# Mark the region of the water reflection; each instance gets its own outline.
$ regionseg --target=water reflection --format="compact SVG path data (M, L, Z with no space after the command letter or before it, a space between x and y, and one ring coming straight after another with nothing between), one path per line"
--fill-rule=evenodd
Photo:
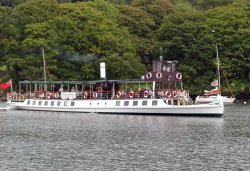
M234 106L226 107L224 118L188 117L175 117L153 116L131 115L107 115L74 113L52 112L14 111L0 112L0 166L1 170L237 170L250 168L249 164L250 158L249 136L250 128L250 121L248 113L250 106Z

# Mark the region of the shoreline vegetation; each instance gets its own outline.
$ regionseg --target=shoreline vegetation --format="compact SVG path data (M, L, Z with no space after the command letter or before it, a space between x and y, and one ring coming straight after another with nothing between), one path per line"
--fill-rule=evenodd
M18 82L25 80L42 81L47 74L47 81L76 80L99 80L99 62L106 62L107 79L137 79L151 68L151 62L162 56L164 60L178 60L177 70L183 74L185 88L190 90L193 95L201 95L204 91L211 89L210 84L216 77L216 46L218 48L220 64L234 94L237 98L249 98L250 90L250 26L249 16L250 1L245 0L129 0L43 0L0 0L0 84L12 79L13 90L17 90ZM225 81L222 77L221 84L223 95L230 94Z

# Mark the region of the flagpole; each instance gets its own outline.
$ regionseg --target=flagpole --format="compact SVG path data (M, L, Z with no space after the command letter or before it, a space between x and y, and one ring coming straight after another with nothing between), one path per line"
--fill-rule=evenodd
M219 65L220 65L219 61L218 48L217 43L215 47L216 49L216 53L217 63L217 67L218 81L218 86L219 90L221 90L220 79L220 70ZM221 93L220 92L220 94L221 94Z
M11 83L11 94L13 92L12 83L12 79L10 79Z
M46 73L46 63L45 58L44 47L42 47L42 51L43 63L44 77L45 85L44 86L44 90L47 91L47 87L46 80L47 82Z

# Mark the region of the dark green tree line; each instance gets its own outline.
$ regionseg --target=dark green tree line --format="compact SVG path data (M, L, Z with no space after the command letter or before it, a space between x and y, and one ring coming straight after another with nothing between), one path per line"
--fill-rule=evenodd
M214 79L214 75L216 72L216 64L215 62L216 58L215 47L217 44L219 51L219 56L221 61L221 65L225 70L231 85L234 89L243 89L249 85L249 71L250 65L249 51L250 47L249 32L249 2L245 1L232 4L224 7L220 7L206 11L193 11L186 13L177 13L168 17L162 25L158 33L158 39L162 44L163 48L164 46L166 56L170 56L171 58L176 59L180 62L180 68L183 72L186 79L187 86L196 85L193 89L194 92L201 92ZM226 81L223 82L225 88Z
M10 77L17 81L26 79L33 80L43 80L43 51L46 61L46 70L49 80L91 80L99 78L99 62L106 61L108 79L139 78L150 66L151 61L159 58L159 48L163 47L163 53L165 60L179 60L178 69L184 74L184 84L194 93L201 93L215 77L216 72L215 45L217 45L222 66L233 89L243 89L249 86L249 56L250 52L249 27L250 6L248 0L234 0L230 1L220 0L171 0L133 0L109 1L101 0L81 1L65 0L61 1L51 0L39 0L9 1L11 5L6 4L7 0L0 2L0 71L7 73L0 77L6 80ZM223 86L225 90L225 80Z

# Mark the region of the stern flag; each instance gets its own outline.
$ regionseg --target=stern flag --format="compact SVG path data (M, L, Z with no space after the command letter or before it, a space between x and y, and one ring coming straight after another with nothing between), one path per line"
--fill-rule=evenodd
M218 86L218 80L214 80L211 84L211 86Z
M0 84L0 88L4 90L7 88L12 86L12 81L10 79L9 81L4 83Z

